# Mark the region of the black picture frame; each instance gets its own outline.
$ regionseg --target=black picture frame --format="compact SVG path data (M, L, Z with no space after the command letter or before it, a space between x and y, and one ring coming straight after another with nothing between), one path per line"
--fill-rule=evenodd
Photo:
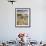
M31 8L15 8L15 27L22 27L20 28L25 27L31 27ZM22 18L23 18L23 19L22 20ZM24 24L24 22L25 22L25 23Z

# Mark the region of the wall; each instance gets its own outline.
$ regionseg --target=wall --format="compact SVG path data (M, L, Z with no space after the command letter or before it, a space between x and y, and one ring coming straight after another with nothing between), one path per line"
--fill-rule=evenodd
M46 28L46 20L45 22L46 18L46 13L45 13L46 11L45 7L46 3L45 5L45 0L17 0L17 2L12 5L11 3L6 0L0 0L0 41L5 40L5 41L8 40L15 40L16 39L19 32L24 32L30 34L31 39L39 41L44 40L46 40L45 34L46 36L46 31L44 30L46 30L45 26ZM16 28L15 25L15 8L31 8L31 27L29 28Z

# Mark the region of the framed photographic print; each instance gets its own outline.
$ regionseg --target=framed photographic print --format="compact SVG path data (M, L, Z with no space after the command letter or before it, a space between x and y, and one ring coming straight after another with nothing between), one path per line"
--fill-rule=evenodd
M29 8L15 8L15 26L18 27L30 27L31 25L30 26L31 22L30 24L31 19L30 21L31 11L31 9Z

